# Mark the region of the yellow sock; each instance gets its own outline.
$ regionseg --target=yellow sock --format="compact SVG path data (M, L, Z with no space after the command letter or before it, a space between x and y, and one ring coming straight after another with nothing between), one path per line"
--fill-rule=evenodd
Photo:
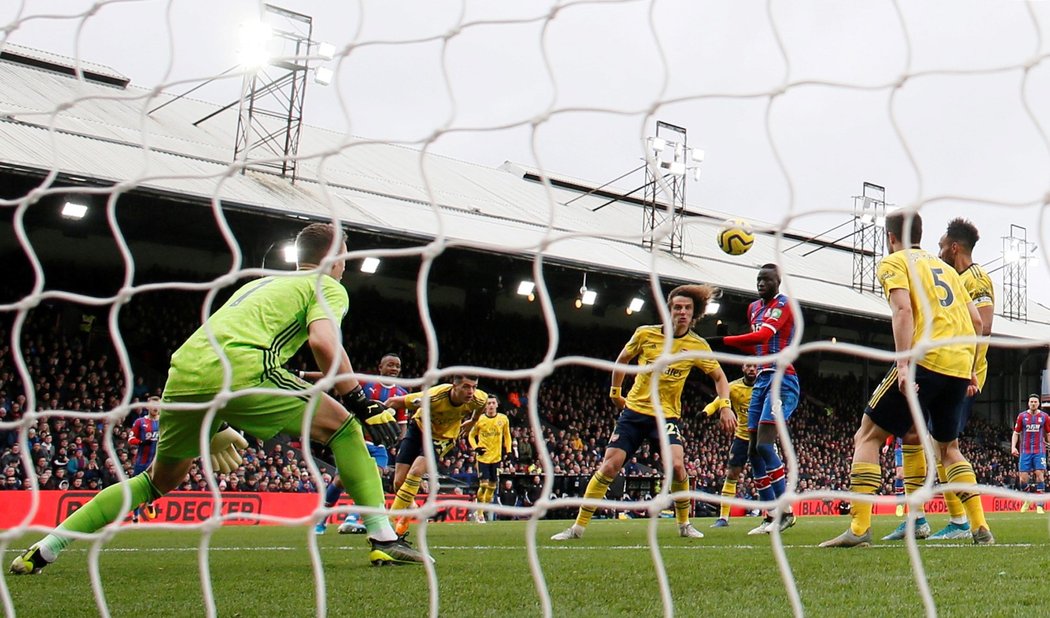
M988 528L979 494L975 491L966 490L956 492L961 501L973 529ZM947 467L945 472L948 483L962 483L976 485L976 477L970 462L962 461Z
M906 495L910 495L924 484L926 473L926 459L921 445L906 445L902 445L903 460L904 486ZM923 504L913 509L921 517L925 515Z
M691 506L691 500L687 498L674 499L674 507L677 523L681 525L689 523L689 519ZM670 487L672 493L688 491L689 487L688 478L680 481L673 479Z
M595 472L588 484L584 496L585 498L594 499L601 499L605 497L609 487L614 479L607 477L600 472ZM586 527L589 523L597 507L591 506L581 506L576 520L575 524L582 527Z
M737 481L726 479L721 490L721 495L726 498L735 498L737 490ZM728 520L730 516L731 506L727 503L723 503L720 508L720 518Z
M951 522L960 523L966 520L966 514L962 502L955 492L945 491L943 494ZM947 483L947 478L946 470L943 465L939 463L937 467L938 478L941 483Z
M850 490L860 494L874 495L878 490L882 482L880 465L872 463L853 463L850 478ZM855 535L860 536L866 533L871 526L872 503L868 502L853 501L851 508L851 530Z
M391 510L397 510L409 508L413 506L417 494L423 477L409 474L401 486L397 489L394 500L391 506Z
M493 501L496 490L496 483L490 481L487 489L486 496L486 503L490 503Z

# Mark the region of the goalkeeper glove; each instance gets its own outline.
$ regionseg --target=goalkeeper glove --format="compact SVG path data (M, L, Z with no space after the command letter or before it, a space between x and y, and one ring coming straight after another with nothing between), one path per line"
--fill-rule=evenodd
M347 394L345 398L349 411L355 415L368 431L374 443L383 445L388 448L395 447L400 438L400 429L393 413L380 402L368 399L360 385Z
M211 438L209 449L213 470L217 472L229 474L236 470L243 462L239 449L247 448L248 443L240 432L227 425Z

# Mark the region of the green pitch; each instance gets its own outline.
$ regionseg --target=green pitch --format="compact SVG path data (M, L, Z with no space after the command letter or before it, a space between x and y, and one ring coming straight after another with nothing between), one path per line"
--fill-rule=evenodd
M978 548L960 543L919 543L930 586L941 616L1043 615L1046 608L1046 573L1050 572L1050 524L1045 514L997 514L990 518L999 545ZM710 518L693 520L707 536L696 541L679 538L673 520L658 520L658 538L677 616L790 615L790 604L772 555L770 538L745 536L757 520L739 517L729 528L712 530ZM539 555L556 616L662 615L661 594L646 537L648 520L594 521L583 540L555 544L547 538L568 525L568 521L539 522ZM821 550L814 545L843 531L846 517L803 518L783 535L788 557L807 615L921 616L923 609L903 542L877 542L871 549ZM428 537L439 577L439 611L441 616L538 616L542 609L530 572L525 546L525 522L430 525ZM312 528L229 527L213 535L209 557L215 601L220 616L313 616L316 611L313 575L307 545ZM124 532L105 546L99 563L108 606L114 616L187 616L204 614L198 564L199 533L152 530L147 525ZM332 525L318 541L326 575L326 596L329 616L426 616L429 600L424 567L370 567L363 535L338 535ZM39 576L4 578L18 616L79 616L96 614L88 571L88 543L78 542ZM875 534L886 535L900 520L886 517L875 519ZM17 540L3 556L5 568L25 540ZM935 516L930 521L936 531L946 520Z

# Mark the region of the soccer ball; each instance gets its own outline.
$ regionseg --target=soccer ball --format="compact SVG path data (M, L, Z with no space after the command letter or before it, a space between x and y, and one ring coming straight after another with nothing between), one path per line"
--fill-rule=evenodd
M722 251L730 255L741 255L747 252L753 244L754 240L754 235L750 225L744 221L737 219L731 219L726 221L718 232L717 237L718 244Z

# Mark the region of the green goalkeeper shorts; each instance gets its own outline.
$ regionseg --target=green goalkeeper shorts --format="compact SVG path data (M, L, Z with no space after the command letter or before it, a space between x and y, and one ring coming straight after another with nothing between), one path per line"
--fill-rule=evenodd
M320 401L321 394L312 396L286 388L290 384L300 385L304 391L310 385L282 369L281 381L285 388L278 387L272 380L266 380L254 389L272 389L272 392L235 395L216 414L204 438L205 445L223 422L263 440L268 439L279 433L301 435L304 415L308 410L313 413ZM157 449L157 456L169 460L179 460L196 457L201 454L201 432L208 409L172 409L163 407L163 403L195 404L207 404L214 400L215 394L172 396L165 394L162 398L162 407L159 420L160 432Z

